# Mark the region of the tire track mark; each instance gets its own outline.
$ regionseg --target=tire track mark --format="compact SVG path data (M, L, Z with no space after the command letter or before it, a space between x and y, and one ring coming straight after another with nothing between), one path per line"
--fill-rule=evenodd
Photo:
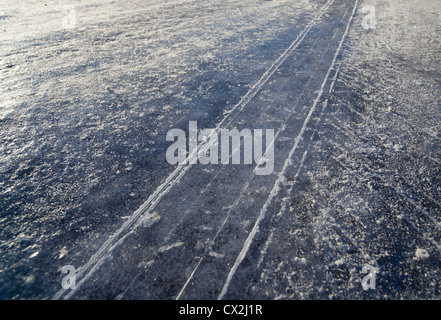
M108 238L100 248L78 272L77 275L78 282L76 288L67 293L64 299L69 299L100 266L109 257L110 253L124 241L129 234L139 226L151 219L150 213L158 203L182 178L189 170L193 161L197 159L198 153L203 154L210 147L210 143L201 143L198 145L199 151L195 150L187 157L184 164L177 167L155 191L149 197L126 221L121 228ZM335 0L328 0L313 20L308 24L291 44L267 70L261 77L222 120L218 123L213 133L208 137L208 141L214 141L219 134L221 129L226 128L260 90L263 86L286 59L301 43L309 32L334 1ZM68 290L62 289L55 294L53 299L60 299Z
M293 191L294 186L304 166L307 157L310 151L313 146L312 142L316 136L318 131L314 129L313 135L310 139L306 148L303 154L299 165L289 188L286 193L288 197ZM274 230L271 230L267 240L264 245L264 249L261 253L257 266L258 268L265 257L269 244L271 243L274 236ZM341 64L340 60L335 69L335 73L330 85L327 95L331 95L337 78L340 70ZM282 199L280 211L275 215L278 217L284 216L288 203L288 198L286 197ZM328 99L327 97L323 103L323 107L319 117L317 121L317 128L321 122L322 118L327 106Z
M186 288L192 279L194 275L215 241L226 224L230 217L232 212L239 203L246 189L248 189L249 185L253 178L253 174L247 182L241 191L239 196L230 208L224 221L221 225L216 234L209 243L206 248L204 253L193 270L179 293L176 298L178 301L182 296ZM281 128L277 132L274 139L273 138L272 145L279 135L279 134L285 130L286 124L289 120L292 115L289 116L284 122ZM337 69L331 83L329 92L331 92L335 83L338 73ZM306 88L308 84L311 80L313 75L311 75L304 88L305 88ZM337 34L335 32L332 38L333 40ZM318 66L314 71L314 75L317 70ZM305 89L303 89L301 96L302 95ZM327 99L324 103L325 104L327 103ZM300 137L299 141L303 140ZM338 62L338 68L340 65Z
M221 300L227 292L233 277L248 251L255 236L258 231L260 222L264 219L266 211L273 199L277 194L279 185L293 155L297 148L312 114L314 111L323 93L324 87L327 81L331 71L334 67L338 55L342 47L344 41L348 33L350 25L355 14L358 4L358 0L356 0L350 17L333 59L320 89L317 97L312 106L308 115L305 120L301 130L299 134L296 138L295 143L288 156L276 182L255 223L253 228L244 244L244 245L228 275L218 299Z

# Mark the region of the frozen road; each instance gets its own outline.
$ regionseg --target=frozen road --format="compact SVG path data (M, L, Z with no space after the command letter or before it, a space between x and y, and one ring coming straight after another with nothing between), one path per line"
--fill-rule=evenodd
M213 0L117 1L104 0L4 1L0 7L0 299L440 299L441 291L441 2L437 0ZM274 169L270 175L256 175L256 164L216 164L170 165L166 158L168 131L174 128L188 132L189 121L197 121L199 129L274 129ZM63 266L75 267L75 288L62 288ZM364 288L365 278L374 272L374 287Z

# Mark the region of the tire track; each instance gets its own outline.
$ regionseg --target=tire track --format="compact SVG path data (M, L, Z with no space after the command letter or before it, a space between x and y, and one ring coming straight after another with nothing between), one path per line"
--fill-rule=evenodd
M176 168L155 191L149 197L126 221L114 234L109 237L95 254L93 254L89 261L84 265L80 269L77 273L77 283L76 288L68 292L64 289L60 290L54 295L53 299L67 299L71 298L102 264L110 255L112 251L120 245L136 228L152 219L151 212L165 195L182 179L191 167L194 160L197 159L198 151L193 151L186 159L185 164ZM328 0L316 16L302 31L286 50L273 63L247 93L217 125L213 133L208 139L208 141L215 141L214 137L219 135L221 129L227 128L231 124L234 119L256 95L287 58L302 42L311 29L323 15L335 0ZM202 143L198 145L200 154L204 153L210 147L210 143Z
M323 93L324 87L328 80L331 71L334 67L335 63L344 41L348 33L350 25L355 14L358 4L358 0L356 0L350 17L347 23L346 28L327 73L325 77L316 99L306 119L305 120L301 130L295 141L295 143L289 154L288 158L287 158L276 182L256 221L252 230L245 242L244 245L228 275L218 299L221 300L227 292L230 284L237 270L248 252L256 234L258 232L260 223L265 217L267 209L278 192L279 186L286 170L290 163L290 161L297 148L312 114L314 111Z
M210 250L215 241L216 240L230 218L233 211L238 205L242 199L245 191L248 189L253 179L255 170L258 168L258 164L254 169L252 174L249 178L236 199L229 209L227 213L226 217L218 230L207 246L203 255L199 260L197 264L186 281L184 285L179 293L176 298L178 301L182 296L186 288L192 279L194 275L198 269L200 265ZM273 145L278 138L281 133L285 131L287 122L291 119L288 117L283 123L276 133L273 140L271 142L270 146ZM305 89L308 85L312 79L313 75L312 74L306 83L304 89L300 95L303 95ZM265 159L269 147L268 147L263 157ZM297 106L298 102L294 105ZM315 70L317 71L318 66ZM332 84L334 84L334 80Z
M293 192L294 186L304 166L309 153L313 145L312 142L317 134L317 130L314 130L313 136L311 138L304 152L291 184L286 194L289 196ZM261 253L259 260L257 264L257 269L265 257L269 244L271 243L274 236L274 230L271 230L267 239L264 245L264 248ZM341 60L336 67L334 77L332 78L330 86L327 95L331 95L334 86L338 76L341 65ZM283 216L287 208L288 202L288 198L283 198L281 203L281 207L276 216L279 217ZM317 121L317 126L320 124L328 102L328 98L327 97L323 103L323 107L319 117Z
M197 270L216 239L226 224L230 217L232 212L239 203L242 197L245 190L247 190L252 179L252 175L241 191L239 196L229 210L227 215L224 221L216 234L212 239L206 249L204 254L195 267L186 281L183 287L179 293L176 298L177 300L181 298L186 288L192 279L194 275ZM328 94L332 92L336 79L338 75L340 64L335 61L337 65L334 76L331 81L329 89ZM277 140L279 134L285 130L286 123L289 121L289 117L284 122L281 129L278 130L273 141ZM299 142L303 140L303 135L304 131L302 131L299 137L295 140ZM307 117L311 117L314 110L310 110ZM312 77L312 75L305 85L306 88L308 84ZM305 159L306 154L303 154L302 163ZM334 65L330 68L329 73L334 69ZM323 103L324 107L326 107L327 99ZM317 98L315 102L316 103L321 99ZM333 40L336 36L336 32L332 38ZM306 128L306 124L304 124L304 129ZM338 56L337 52L334 56ZM323 116L323 108L321 114ZM315 72L317 72L317 67ZM290 117L293 115L291 113ZM324 84L326 84L326 80Z
M253 179L255 171L257 167L256 165L253 172L249 177L246 182L244 186L239 193L239 196L232 205L228 206L228 209L226 217L218 230L213 238L212 237L205 249L204 252L182 288L176 299L180 299L185 290L185 289L190 282L193 276L210 251L214 242L217 238L227 222L230 218L232 213L239 203L243 198L244 192L248 189L249 185ZM274 143L278 138L281 133L285 130L286 124L289 120L289 116L278 130L273 140L270 145L274 144ZM210 187L212 181L216 181L217 177L221 175L222 171L217 171L215 175L201 192L203 195ZM299 96L303 95L306 89L313 78L313 74L314 74L318 71L319 67L317 66L314 73L310 76L308 80L305 84L302 91ZM139 276L139 273L125 290L123 294L118 297L123 297L128 290L136 281ZM192 208L188 209L191 211L198 207L199 205L203 206L203 204L195 203ZM261 112L264 114L271 108L269 106ZM178 225L182 223L187 214L186 213L179 222ZM294 110L298 105L298 98L297 101L294 105ZM150 259L154 260L157 256L156 254ZM166 242L170 239L167 237L165 241ZM172 230L169 235L173 234ZM202 201L200 196L198 199ZM266 153L262 156L265 157ZM291 113L288 115L292 115Z

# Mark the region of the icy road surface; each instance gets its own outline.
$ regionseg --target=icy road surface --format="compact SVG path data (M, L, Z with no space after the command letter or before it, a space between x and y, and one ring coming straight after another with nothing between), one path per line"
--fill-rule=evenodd
M0 299L437 299L441 298L441 2L437 0L209 0L114 1L106 0L1 0L0 11ZM166 133L173 128L188 130L189 121L197 121L200 128L274 129L274 171L269 175L255 175L254 165L170 165L166 159ZM63 265L75 266L75 288L63 288Z

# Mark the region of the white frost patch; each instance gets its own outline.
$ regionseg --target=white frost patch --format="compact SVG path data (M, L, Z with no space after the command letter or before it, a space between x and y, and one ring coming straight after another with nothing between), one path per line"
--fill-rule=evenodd
M299 257L295 257L293 260L298 266L303 265L305 265L307 261L306 260L304 257L300 258Z
M210 251L209 254L209 256L217 258L224 258L225 256L224 254L220 254L213 251Z
M430 256L428 252L426 251L428 250L418 248L416 251L414 259L417 260L423 259L427 259Z
M158 249L159 252L163 252L167 251L176 247L182 246L184 243L182 242L178 242L167 246L164 246Z
M160 220L161 217L160 216L157 212L152 212L154 213L150 213L145 217L144 217L141 223L144 228L150 227L151 225Z
M344 257L342 258L341 258L337 260L334 261L334 264L337 266L342 266L340 265L344 264L344 259L345 261Z
M68 252L67 248L65 247L63 247L59 252L59 259L63 258Z
M31 284L35 282L35 276L33 275L29 275L31 276L26 277L25 282Z
M147 262L143 261L138 264L138 267L141 268L147 268L151 266L154 262L154 260L151 260Z

